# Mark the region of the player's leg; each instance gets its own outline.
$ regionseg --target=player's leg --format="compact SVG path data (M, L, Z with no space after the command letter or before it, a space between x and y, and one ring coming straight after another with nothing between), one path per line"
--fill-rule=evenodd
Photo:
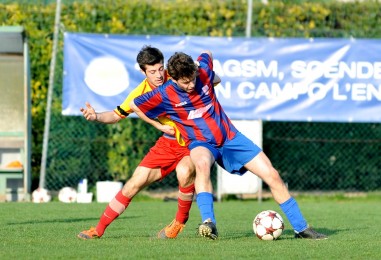
M286 186L283 181L278 172L272 165L270 161L266 155L262 151L259 154L245 165L245 168L259 177L268 185L270 189L275 201L279 204L282 210L290 222L295 232L295 237L299 238L318 239L325 239L328 237L326 235L318 233L310 227L309 227L295 199L290 194Z
M216 150L214 150L206 144L205 144L192 148L191 153L191 157L196 169L195 187L197 195L196 199L198 207L199 208L202 220L202 224L199 226L198 231L199 235L215 240L218 236L216 225L216 221L214 212L213 197L213 189L210 177L210 171L213 164L215 160L218 156Z
M132 176L125 184L123 187L110 202L102 214L98 223L96 227L88 230L83 231L77 235L78 237L84 239L89 239L98 238L102 237L106 229L119 215L123 213L130 203L133 197L141 190L148 185L153 182L161 179L161 172L160 168L151 169L143 166L138 166Z
M161 230L158 234L158 238L166 239L167 238L173 238L177 237L178 233L182 231L189 217L189 214L191 207L195 190L194 186L195 170L194 166L189 155L183 157L177 165L176 170L177 177L179 185L178 198L178 209L174 220L168 225Z
M291 196L286 186L280 176L278 172L272 165L270 161L266 155L262 152L261 152L246 164L244 165L246 169L255 174L265 182L267 183L271 191L275 201L280 204L288 200Z
M294 198L290 194L278 172L272 165L269 159L262 151L262 150L249 139L241 133L237 133L237 135L220 149L222 156L222 164L228 172L241 174L247 170L255 174L266 183L267 183L272 193L275 200L279 205L289 220L295 231L299 236L303 236L305 238L322 239L327 237L324 234L320 234L309 228Z
M179 185L178 200L178 210L176 216L176 220L184 224L188 221L189 217L189 213L192 203L195 191L195 187L194 183L195 179L195 166L191 160L190 156L186 156L181 159L176 168L176 172Z

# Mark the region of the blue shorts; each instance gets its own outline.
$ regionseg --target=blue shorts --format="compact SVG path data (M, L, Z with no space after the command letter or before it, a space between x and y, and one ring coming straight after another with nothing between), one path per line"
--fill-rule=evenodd
M213 155L217 163L223 168L227 171L234 174L242 175L247 171L244 167L245 163L246 164L259 154L263 150L259 147L243 134L238 131L234 138L226 142L220 147L216 147L208 143L201 141L194 141L189 145L189 149L191 150L196 147L201 146L207 148Z

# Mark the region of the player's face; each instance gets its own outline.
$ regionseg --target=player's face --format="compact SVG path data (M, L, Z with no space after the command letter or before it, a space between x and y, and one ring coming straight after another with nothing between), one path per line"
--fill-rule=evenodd
M157 87L163 84L164 82L165 76L164 78L165 73L164 66L162 63L158 63L154 65L147 65L145 66L146 70L145 73L147 80L151 86L156 87Z
M194 77L190 78L181 78L177 80L173 80L181 89L188 93L192 93L193 92L195 88L196 78L197 74L195 73Z

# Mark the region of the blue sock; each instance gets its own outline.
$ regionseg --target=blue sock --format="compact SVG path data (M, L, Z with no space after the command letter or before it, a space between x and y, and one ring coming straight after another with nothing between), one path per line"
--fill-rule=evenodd
M296 232L301 232L305 230L308 226L307 223L302 214L295 199L292 196L290 199L279 205L291 224L293 228Z
M213 221L212 222L216 224L216 222L214 214L213 201L213 197L212 193L204 192L200 192L202 193L197 194L196 201L202 218L202 222L209 218Z

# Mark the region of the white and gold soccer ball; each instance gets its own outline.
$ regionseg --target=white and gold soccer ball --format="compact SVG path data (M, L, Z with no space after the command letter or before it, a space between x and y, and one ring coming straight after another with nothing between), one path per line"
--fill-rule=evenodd
M51 200L51 194L50 196L49 191L43 188L38 188L32 192L32 201L35 203L41 203L50 202Z
M77 193L75 189L71 187L65 187L61 189L58 194L58 198L60 202L68 203L72 203L76 202L77 198Z
M282 218L280 214L275 211L271 210L266 210L261 212L257 215L253 221L253 230L257 237L262 240L274 240L280 237L284 229L284 223Z

